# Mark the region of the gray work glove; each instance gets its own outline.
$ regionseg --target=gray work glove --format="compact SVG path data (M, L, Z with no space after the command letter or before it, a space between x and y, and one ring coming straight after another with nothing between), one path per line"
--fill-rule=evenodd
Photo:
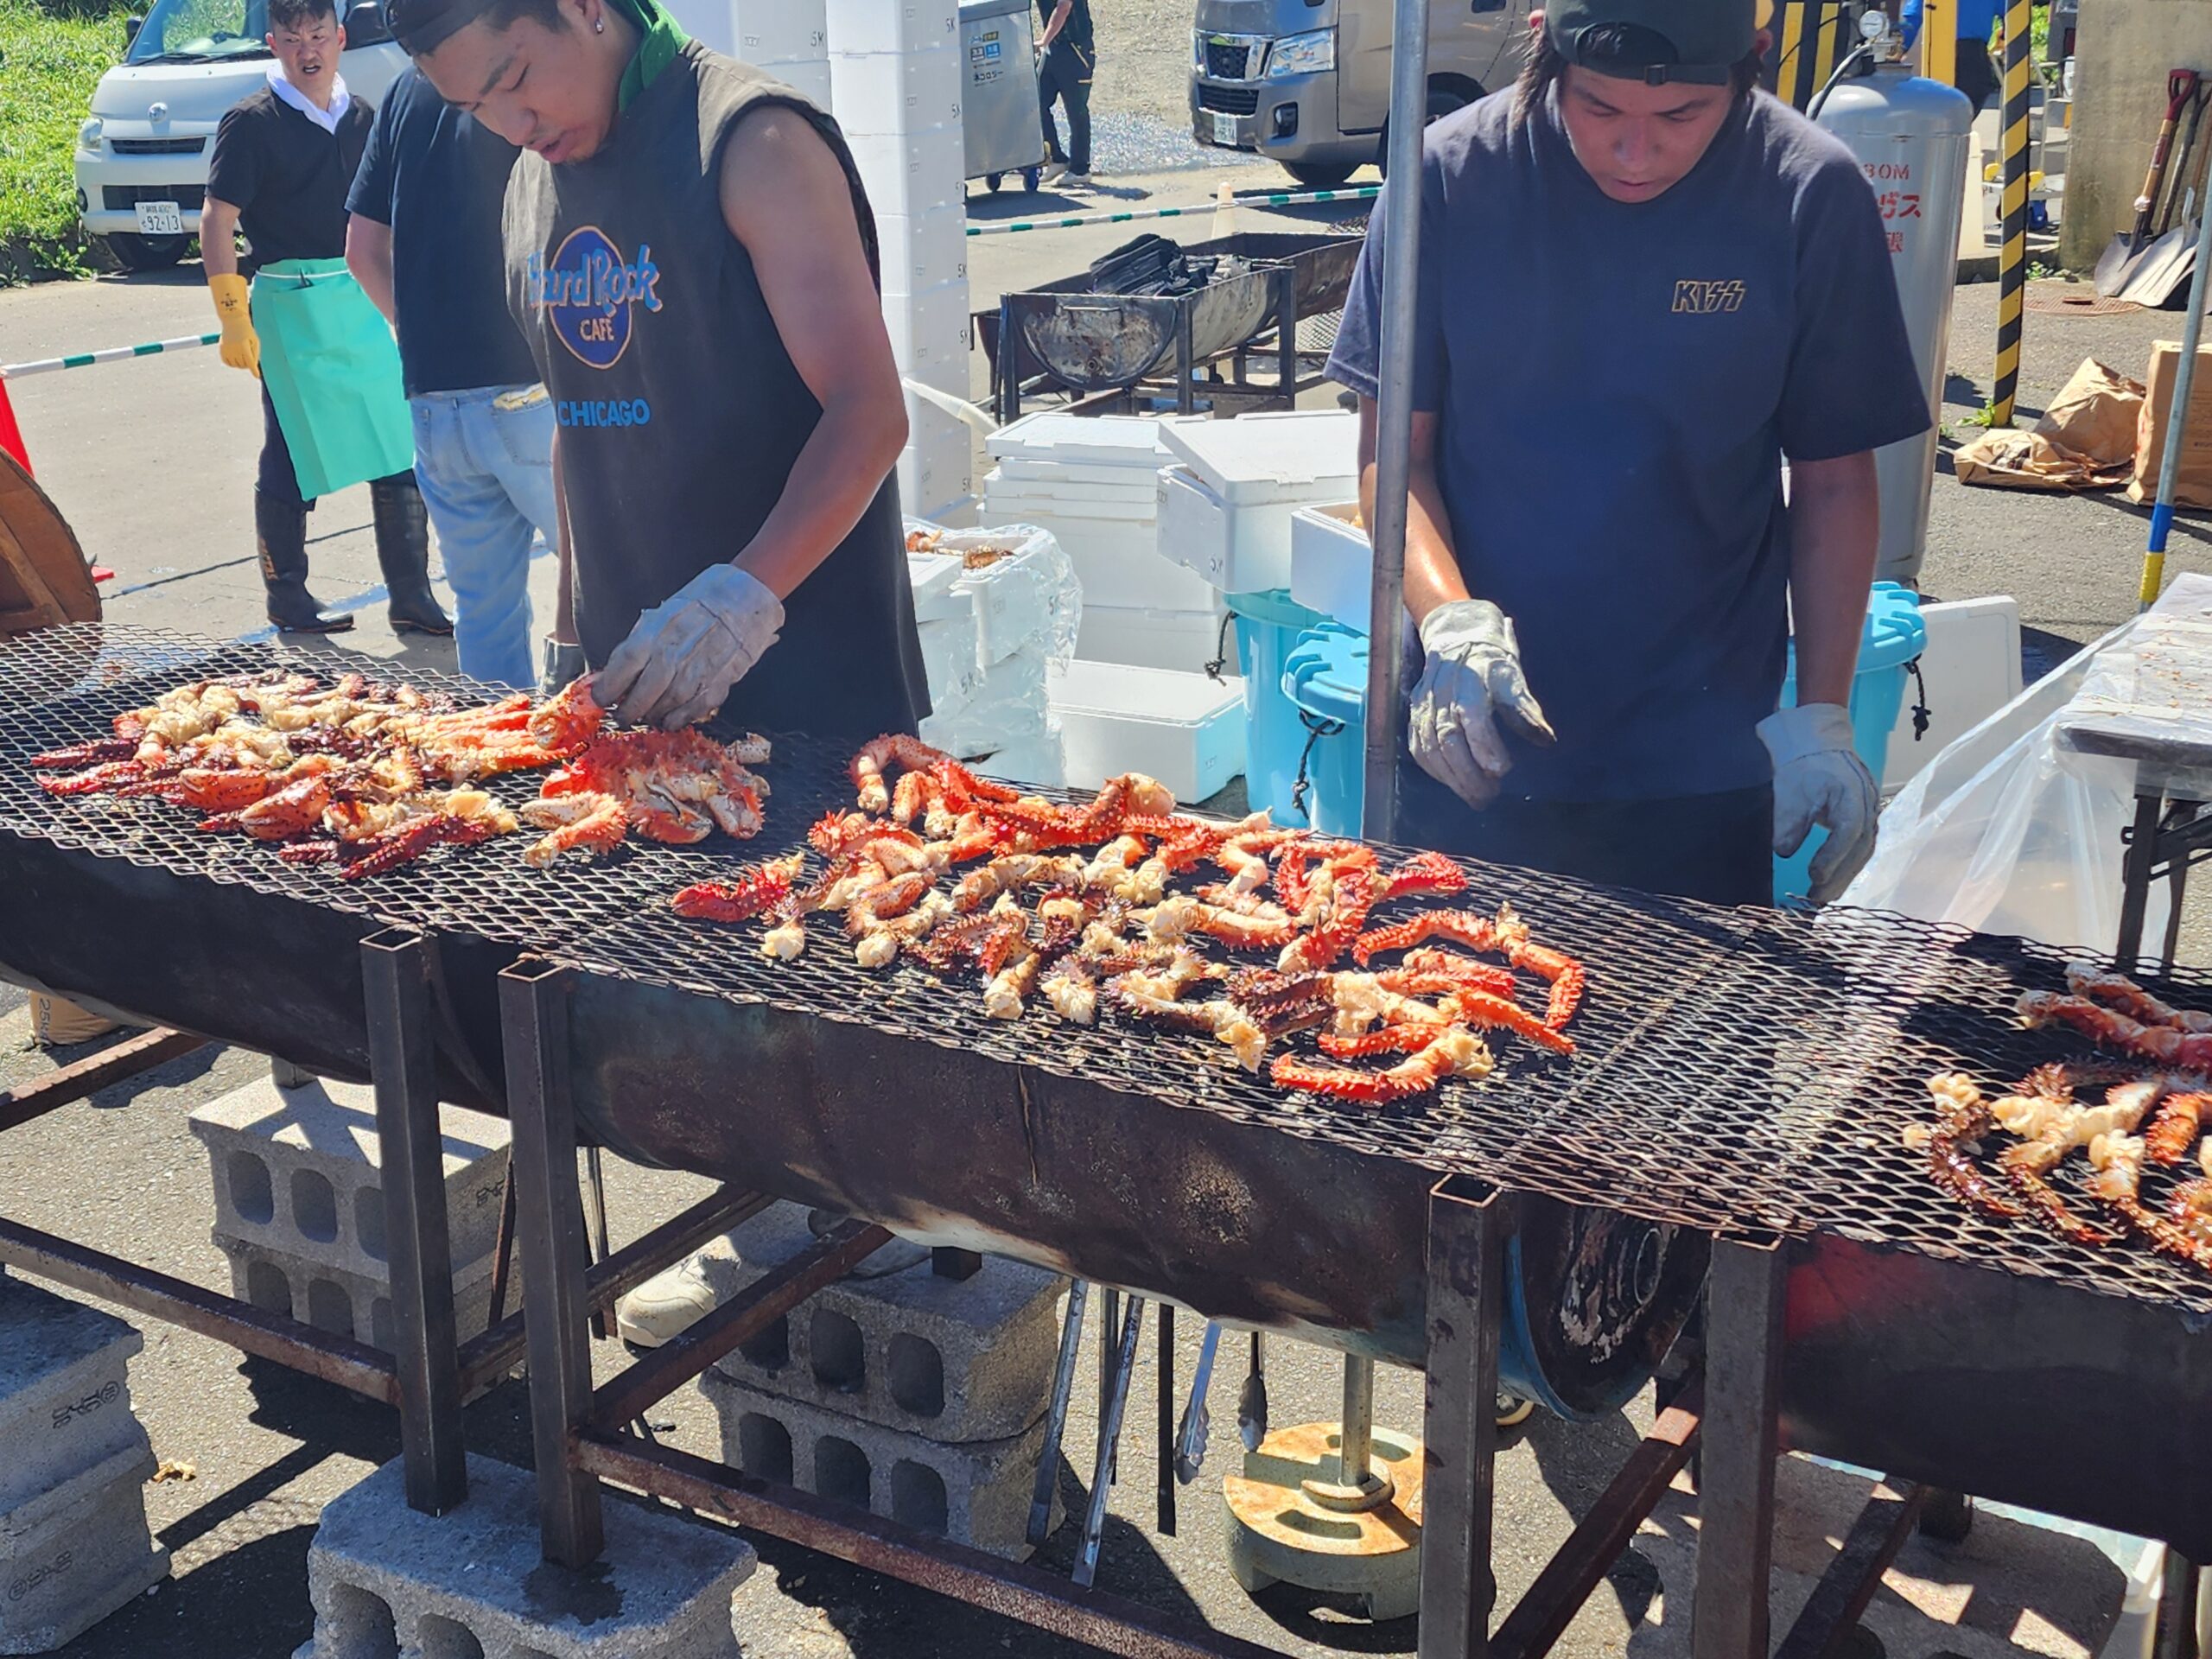
M1809 868L1809 897L1818 904L1834 899L1866 862L1874 849L1879 801L1878 785L1855 749L1851 716L1845 706L1819 702L1783 709L1759 722L1756 729L1775 765L1775 826L1773 849L1777 857L1795 855L1816 823L1827 830L1827 838Z
M1418 631L1426 655L1425 669L1412 695L1408 731L1410 753L1421 768L1474 809L1488 805L1499 793L1499 781L1513 764L1500 730L1500 721L1535 741L1549 745L1555 736L1523 677L1513 623L1489 601L1469 600L1442 604L1429 613Z
M613 652L595 682L594 698L629 722L676 728L709 718L775 641L785 620L784 606L761 582L733 564L715 564L702 571L663 604L644 613L623 644Z
M540 698L552 698L586 672L588 663L582 645L560 642L549 635L543 641L541 669L537 689Z

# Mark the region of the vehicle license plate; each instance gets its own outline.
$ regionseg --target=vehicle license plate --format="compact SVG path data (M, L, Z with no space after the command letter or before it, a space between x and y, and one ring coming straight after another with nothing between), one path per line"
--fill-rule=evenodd
M161 201L140 201L135 205L139 233L148 235L177 235L184 233L185 229L179 203L174 200Z
M1238 143L1237 119L1234 115L1217 113L1212 116L1213 143L1219 147L1236 148Z

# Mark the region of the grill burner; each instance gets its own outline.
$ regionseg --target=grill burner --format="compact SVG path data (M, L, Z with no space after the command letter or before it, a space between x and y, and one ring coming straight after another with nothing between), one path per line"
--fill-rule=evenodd
M1498 1076L1380 1112L1286 1094L1237 1068L1221 1046L1105 1020L1091 1029L1064 1025L1039 1006L1015 1024L985 1020L974 982L945 982L907 963L873 975L855 965L835 918L817 918L807 955L790 964L760 959L758 929L685 923L665 908L676 889L794 848L823 810L851 804L844 756L799 738L778 740L767 830L755 841L682 849L632 843L600 864L534 872L519 862L529 836L439 853L397 874L360 883L282 863L268 848L196 832L191 816L151 801L46 796L31 779L29 755L106 734L111 716L192 677L273 669L388 673L391 665L347 653L224 644L112 624L58 628L0 645L0 833L397 924L505 944L620 979L873 1029L1409 1165L1702 1230L1814 1230L2199 1313L2212 1312L2212 1280L2133 1243L2097 1252L1963 1209L1931 1186L1903 1130L1933 1119L1925 1079L1945 1069L2006 1085L2040 1062L2082 1055L2078 1038L2021 1028L2012 1011L2020 990L2063 987L2065 953L1869 912L1834 912L1816 920L1614 892L1538 874L1471 864L1467 908L1513 902L1542 940L1588 963L1592 976L1572 1061L1548 1060L1501 1038ZM2212 981L2196 975L2144 982L2183 1006L2212 1007ZM491 700L487 690L448 676L408 676L466 703ZM536 792L537 773L490 783L511 804Z

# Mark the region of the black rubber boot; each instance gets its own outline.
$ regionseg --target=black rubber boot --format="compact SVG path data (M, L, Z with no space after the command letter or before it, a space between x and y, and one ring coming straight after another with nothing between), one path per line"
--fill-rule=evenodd
M428 575L429 529L426 507L412 474L403 474L372 481L370 485L378 557L389 596L388 616L394 632L415 632L440 636L451 635L454 627L433 594Z
M349 631L355 626L352 615L327 613L306 587L308 565L305 534L307 509L301 504L275 499L257 489L254 499L257 549L266 590L266 610L270 620L281 631L326 634Z

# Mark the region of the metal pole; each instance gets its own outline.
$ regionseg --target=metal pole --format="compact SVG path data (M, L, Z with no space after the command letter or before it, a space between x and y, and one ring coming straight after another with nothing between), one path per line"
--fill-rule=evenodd
M1721 1237L1715 1240L1707 1284L1707 1342L1700 1492L1700 1528L1693 1593L1690 1649L1694 1659L1765 1659L1769 1653L1770 1573L1786 1269L1784 1249L1777 1238Z
M1369 839L1394 840L1396 829L1395 777L1402 722L1404 557L1411 460L1412 391L1415 364L1422 188L1422 142L1427 105L1427 0L1395 0L1393 81L1388 160L1390 180L1384 230L1382 335L1377 419L1369 678L1367 690L1363 832Z
M1506 1243L1514 1222L1511 1198L1464 1177L1451 1177L1431 1191L1428 1211L1424 1504L1421 1574L1420 1659L1483 1659L1489 1650L1489 1617L1497 1595L1491 1565L1497 1440L1496 1407Z
M1368 1482L1372 1461L1372 1432L1375 1382L1375 1361L1363 1356L1346 1355L1344 1364L1339 1446L1339 1483L1346 1489L1357 1489Z
M2173 518L2183 445L2186 433L2205 305L2208 264L2212 264L2212 202L2200 205L2200 232L2190 283L2182 347L2166 421L2165 439L2139 598L2139 611L2147 611L2156 601L2162 585L2166 543Z
M385 1205L388 1223L390 1285L402 1427L404 1490L409 1507L432 1516L459 1507L467 1494L442 1126L435 1086L424 941L411 931L397 930L364 940L361 951Z
M571 1460L573 1438L588 1420L593 1395L583 1217L577 1171L575 1124L568 1087L568 972L525 961L500 976L499 993L512 1134L511 1159L518 1192L518 1230L522 1256L535 1459L543 1551L546 1560L573 1569L586 1567L602 1552L604 1533L598 1479L576 1471Z

